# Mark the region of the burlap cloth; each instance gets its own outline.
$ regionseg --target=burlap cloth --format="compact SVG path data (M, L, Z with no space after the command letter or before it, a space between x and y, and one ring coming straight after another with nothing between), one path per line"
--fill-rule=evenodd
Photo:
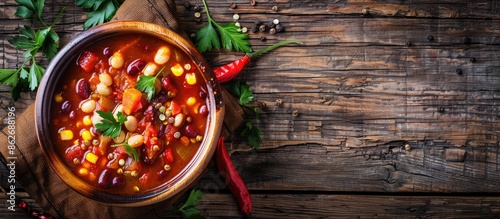
M16 118L16 148L14 152L16 154L15 167L17 182L21 184L28 194L48 212L53 216L59 218L156 218L167 210L168 202L159 203L151 206L128 208L111 206L96 202L81 195L67 186L53 171L47 163L38 142L35 130L34 116L35 108L33 103L22 113ZM152 22L165 26L186 37L179 25L177 18L175 0L127 0L121 6L113 19L118 20L136 20ZM243 122L241 108L227 92L223 91L226 108L225 124L222 133L226 136ZM6 127L0 135L1 153L5 161L9 155L7 144L8 131Z

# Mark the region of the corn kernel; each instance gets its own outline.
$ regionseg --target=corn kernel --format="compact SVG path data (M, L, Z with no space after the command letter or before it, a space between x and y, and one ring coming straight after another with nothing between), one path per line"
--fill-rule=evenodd
M56 94L54 98L57 103L61 103L63 100L63 96L62 98L61 94Z
M197 80L196 79L196 75L193 73L189 73L187 74L186 74L185 78L187 83L190 85L192 85L196 84Z
M72 140L73 138L73 132L70 130L64 130L60 131L60 134L61 140Z
M92 125L92 121L89 115L87 115L83 117L83 123L85 126L89 126Z
M92 137L90 131L86 130L84 130L81 132L81 136L84 141L88 141L92 140Z
M83 176L87 176L89 173L88 169L84 168L80 168L78 172L79 174Z
M140 190L141 189L137 186L133 186L135 187L133 188L135 192L139 192Z
M171 67L171 69L172 73L176 76L181 76L184 72L184 70L182 66L178 63L177 64Z
M87 154L86 152L85 159L91 163L96 164L98 159L98 156L92 153L93 152L88 152Z
M195 104L196 103L196 99L193 97L189 97L186 103L188 106L191 106Z

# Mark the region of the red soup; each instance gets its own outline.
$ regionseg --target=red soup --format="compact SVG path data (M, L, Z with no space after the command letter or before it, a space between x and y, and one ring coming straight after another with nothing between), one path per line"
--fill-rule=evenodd
M117 35L89 45L66 69L53 99L54 103L51 110L51 117L53 121L51 133L59 153L64 159L75 175L93 185L115 194L126 194L145 191L164 183L179 173L193 157L203 139L207 122L207 88L202 76L189 57L175 46L147 35L137 35L133 36Z

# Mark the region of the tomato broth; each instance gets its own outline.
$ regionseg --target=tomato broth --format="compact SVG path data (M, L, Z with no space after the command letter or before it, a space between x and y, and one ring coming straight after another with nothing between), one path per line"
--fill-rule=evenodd
M143 192L161 185L176 176L190 162L203 140L206 129L208 113L207 92L206 83L197 66L185 53L173 45L149 35L116 35L94 43L83 50L66 68L57 86L51 107L52 137L58 152L71 170L81 179L112 194L127 194Z

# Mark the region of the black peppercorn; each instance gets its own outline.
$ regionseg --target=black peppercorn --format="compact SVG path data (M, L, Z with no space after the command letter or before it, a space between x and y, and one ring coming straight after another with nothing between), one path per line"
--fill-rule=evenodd
M236 9L237 7L237 6L235 2L231 2L233 3L230 3L229 7L232 9Z
M407 47L411 46L413 44L409 41L408 40L405 44Z
M462 38L463 45L464 44L469 44L471 41L469 37L465 36Z
M186 10L187 8L187 10L191 9L192 6L190 2L184 2L184 4L183 4Z
M261 36L260 39L261 41L265 41L266 39L266 37L265 36Z
M478 60L474 57L471 57L470 60L470 62L474 63Z
M277 24L275 28L277 33L283 32L284 30L284 26L280 23L278 24Z
M194 5L192 8L195 12L199 12L201 9L198 5Z
M273 21L269 21L271 22L268 22L267 27L270 28L274 28L275 26L274 22Z
M456 71L456 74L460 75L464 74L463 73L462 69L456 69L455 73Z
M257 26L253 26L251 30L253 34L254 33L255 33L259 31L259 27Z
M431 35L428 35L427 38L428 41L433 41L434 39L435 38Z
M439 107L438 110L439 113L444 113L445 112L445 108L443 107Z
M266 31L267 27L267 26L263 24L259 26L259 31L263 32Z
M269 31L270 34L275 34L276 33L276 29L275 28L271 28Z

